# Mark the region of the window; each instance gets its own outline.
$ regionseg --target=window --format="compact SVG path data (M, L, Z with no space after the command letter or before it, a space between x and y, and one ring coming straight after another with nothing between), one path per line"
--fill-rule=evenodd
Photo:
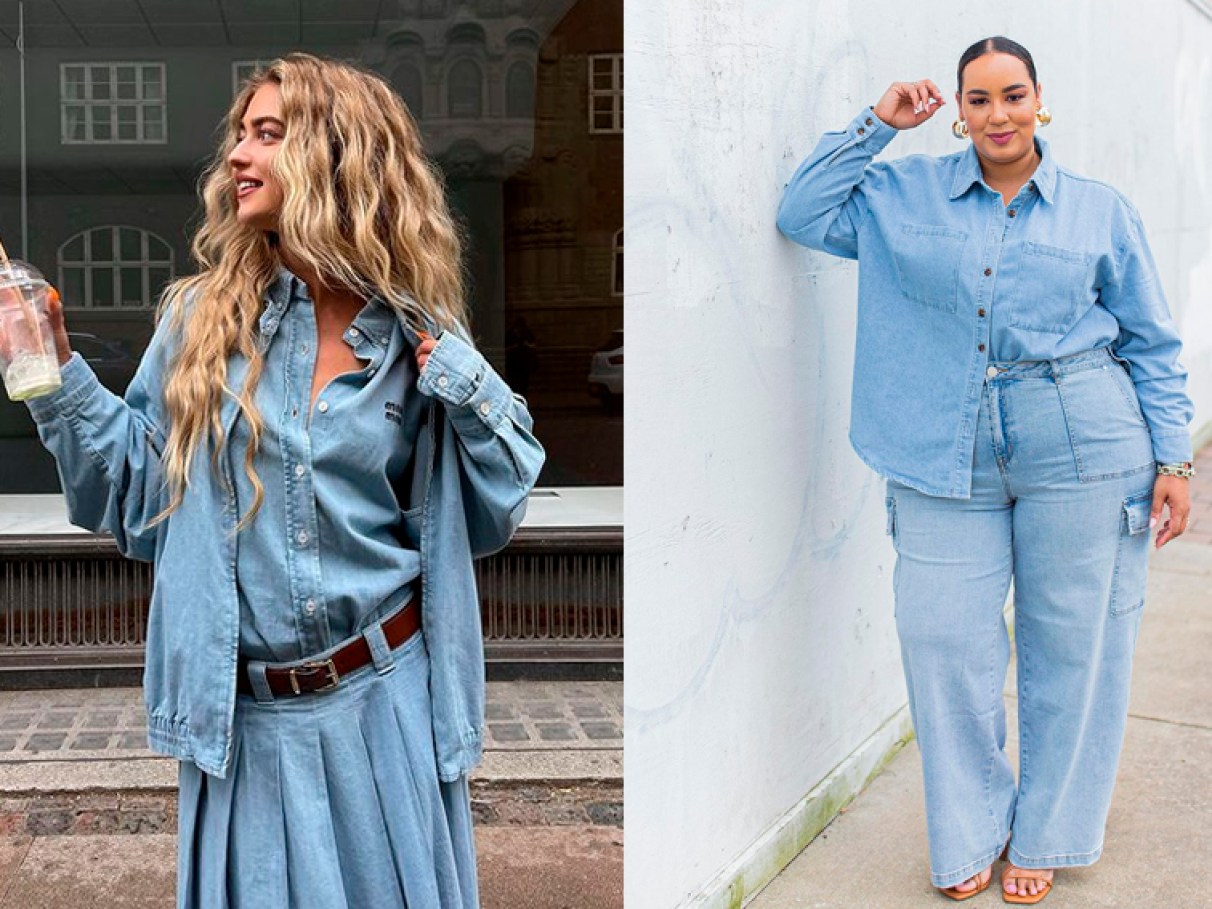
M451 68L448 78L448 115L453 118L473 118L482 116L482 75L479 66L473 61L465 59L457 63Z
M164 144L167 140L165 74L164 63L79 63L61 65L61 141L65 144Z
M623 54L600 54L589 56L589 132L594 133L621 133L623 129Z
M535 80L534 71L528 63L516 62L508 68L506 83L506 116L510 118L532 118L534 114Z
M402 99L415 120L420 121L423 116L423 83L421 74L417 67L409 63L403 63L392 71L391 80L392 86Z
M265 68L272 61L264 59L232 61L233 95L238 94L245 81L258 71Z
M165 241L148 231L126 226L102 226L77 234L62 245L58 252L59 285L68 304L93 309L142 309L154 306L166 284L172 279L174 265L172 249Z
M623 294L623 268L624 262L623 229L619 229L614 236L612 271L612 295L619 296Z

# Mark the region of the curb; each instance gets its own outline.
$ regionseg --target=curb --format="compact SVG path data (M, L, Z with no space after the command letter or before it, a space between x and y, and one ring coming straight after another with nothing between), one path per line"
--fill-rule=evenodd
M0 764L0 835L91 835L175 833L177 829L177 760L151 756L120 759L50 760ZM473 774L470 783L473 816L477 824L488 826L623 826L622 752L618 750L571 750L563 751L487 751L484 762Z

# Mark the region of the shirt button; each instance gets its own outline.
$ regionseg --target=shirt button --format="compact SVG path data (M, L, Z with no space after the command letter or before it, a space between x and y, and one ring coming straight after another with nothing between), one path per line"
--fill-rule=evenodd
M861 127L860 126L857 130L857 134L860 135L864 135L865 133L865 128Z
M491 404L487 401L483 401L479 406L479 410L481 414L487 416L491 411Z
M355 327L349 329L349 336L352 338L357 338L360 334L359 330Z
M327 401L320 401L318 405L318 410L322 413L326 413L329 408Z
M448 377L445 375L441 375L437 380L438 386L442 388L446 388L449 383Z
M978 351L983 352L986 350L986 345L982 343L978 345Z
M299 545L306 545L310 538L308 534L305 530L300 530L297 534L296 538Z
M978 316L982 318L986 316L986 311L984 308L980 308L979 310L978 308Z
M995 378L998 374L998 368L991 366L987 368L986 373L987 378Z
M315 613L316 609L316 602L312 599L308 599L305 605L306 612L310 615Z
M1016 216L1016 212L1014 209L1010 209L1007 213L1010 218L1014 218Z
M866 118L865 122L867 126L871 126L875 124L872 118Z
M295 466L295 475L300 478L304 476L305 472L305 467L301 464Z
M986 276L991 276L992 272L991 268L986 268L983 273Z

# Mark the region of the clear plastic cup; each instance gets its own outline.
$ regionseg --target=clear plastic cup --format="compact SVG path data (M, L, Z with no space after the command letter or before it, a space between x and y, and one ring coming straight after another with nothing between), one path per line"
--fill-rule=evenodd
M49 285L37 269L19 260L0 260L0 369L7 394L12 401L24 400L53 392L61 386L60 369L48 313Z

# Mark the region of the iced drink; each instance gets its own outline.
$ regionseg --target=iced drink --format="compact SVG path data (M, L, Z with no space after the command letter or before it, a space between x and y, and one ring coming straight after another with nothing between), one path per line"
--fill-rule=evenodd
M18 260L0 259L0 370L8 396L13 400L23 400L50 393L60 387L61 381L58 359L48 316L49 286L37 269Z

